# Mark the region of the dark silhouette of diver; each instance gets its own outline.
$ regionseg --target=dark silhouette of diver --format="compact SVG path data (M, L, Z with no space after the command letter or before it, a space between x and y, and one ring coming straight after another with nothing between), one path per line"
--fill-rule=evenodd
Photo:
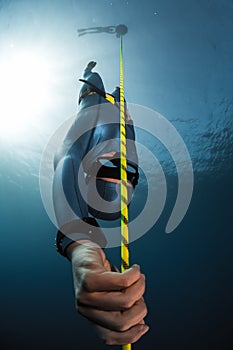
M119 37L126 34L128 31L128 30L127 26L126 26L122 24L115 26L97 27L93 27L78 29L77 31L79 36L82 36L88 34L109 33L107 34L116 34L117 37Z
M99 336L107 344L121 344L132 343L138 340L148 329L144 322L144 318L147 312L143 296L145 289L145 278L141 273L138 265L134 265L123 273L113 272L112 265L106 258L103 248L106 243L106 239L96 219L113 220L120 217L120 202L119 189L120 185L119 136L119 87L111 95L115 100L115 104L110 103L106 96L102 80L98 73L93 73L92 70L97 63L90 61L84 72L84 83L81 88L79 96L79 103L80 109L63 142L55 157L54 164L55 170L53 188L54 207L59 229L56 242L58 251L69 259L72 264L76 302L78 311L84 316L93 322ZM134 126L126 108L126 134L127 138L126 147L131 160L127 159L127 187L130 200L138 180L138 161L135 143ZM99 205L96 210L95 204Z
M86 34L103 33L108 33L112 34L115 33L115 26L108 26L106 27L92 27L80 29L77 30L79 34L79 36L85 35Z

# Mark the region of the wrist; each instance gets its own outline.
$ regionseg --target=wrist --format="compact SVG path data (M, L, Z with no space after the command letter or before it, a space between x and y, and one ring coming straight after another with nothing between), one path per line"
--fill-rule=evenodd
M82 240L75 242L68 247L66 252L68 258L75 267L85 267L89 268L91 267L96 269L104 266L106 259L105 253L104 252L102 248L97 244L91 241L87 240Z
M79 244L81 244L76 242L86 241L86 243L92 244L96 247L104 247L107 243L104 235L96 220L88 217L89 218L85 218L69 222L64 225L58 230L56 238L56 243L57 251L62 255L66 257L70 260L70 257L68 257L67 250L70 246L73 248Z
M66 250L66 254L69 260L71 260L75 258L81 249L86 248L91 244L94 243L87 239L83 240L75 241L73 243L68 246ZM85 244L85 247L84 246Z

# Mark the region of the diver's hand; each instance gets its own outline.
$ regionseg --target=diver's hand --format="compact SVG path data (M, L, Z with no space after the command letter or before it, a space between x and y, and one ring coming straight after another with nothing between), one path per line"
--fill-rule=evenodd
M90 61L87 65L86 70L91 70L95 67L97 63L94 61Z
M107 344L112 345L114 344L119 345L136 342L149 328L143 320L147 313L146 306L142 297L145 290L145 277L141 273L138 265L134 265L129 269L123 273L115 272L111 272L110 264L106 258L102 249L94 243L89 241L81 244L75 243L68 247L67 252L72 262L74 284L77 307L78 312L94 323L96 329L99 337Z

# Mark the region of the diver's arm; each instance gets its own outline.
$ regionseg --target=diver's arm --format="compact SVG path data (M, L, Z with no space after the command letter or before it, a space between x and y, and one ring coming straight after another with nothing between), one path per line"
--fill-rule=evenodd
M138 265L134 265L129 269L123 273L111 272L111 266L105 255L104 251L96 244L87 240L72 243L67 249L67 254L72 264L76 303L78 312L91 321L94 325L99 337L107 344L112 345L114 344L119 345L136 342L148 329L144 321L147 311L146 306L142 297L145 290L145 277L141 273Z
M84 71L83 76L84 78L88 77L89 74L92 73L92 69L96 66L96 62L94 61L90 61L87 65Z
M103 247L106 245L106 240L104 235L97 222L94 218L89 217L87 204L81 194L80 188L85 186L85 181L84 176L78 176L78 170L81 166L81 155L77 150L75 158L72 154L72 152L67 152L56 164L53 180L53 199L54 211L59 229L57 233L56 240L57 251L62 255L67 257L66 250L69 245L78 240L91 240ZM78 187L76 179L79 178ZM80 174L84 173L83 168Z

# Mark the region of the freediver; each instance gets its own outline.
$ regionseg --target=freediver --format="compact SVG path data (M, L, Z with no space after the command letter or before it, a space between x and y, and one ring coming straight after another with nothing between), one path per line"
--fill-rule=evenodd
M88 34L105 33L111 34L115 34L116 32L116 36L119 37L125 35L128 31L128 30L127 26L123 24L120 24L116 26L97 27L93 27L78 29L78 35L81 36Z
M123 273L119 273L107 259L103 249L106 244L106 239L96 219L109 220L115 220L120 217L120 202L118 193L120 188L119 135L119 111L117 107L119 100L119 88L115 89L111 95L116 101L113 106L106 98L103 82L99 74L91 71L97 63L91 60L84 71L84 83L81 88L79 96L79 112L64 139L55 157L54 164L55 169L53 185L53 196L55 212L59 228L56 241L58 252L69 259L72 265L77 311L93 323L98 335L108 345L119 345L136 342L149 328L144 321L147 311L143 296L145 289L145 278L138 265L134 265ZM134 126L126 107L127 154L130 154L130 160L127 159L127 184L129 203L133 195L134 189L138 181L138 159L135 144Z
M112 34L115 33L115 26L108 26L106 27L92 27L80 29L77 30L79 34L77 35L81 36L87 34L104 33L108 33Z

